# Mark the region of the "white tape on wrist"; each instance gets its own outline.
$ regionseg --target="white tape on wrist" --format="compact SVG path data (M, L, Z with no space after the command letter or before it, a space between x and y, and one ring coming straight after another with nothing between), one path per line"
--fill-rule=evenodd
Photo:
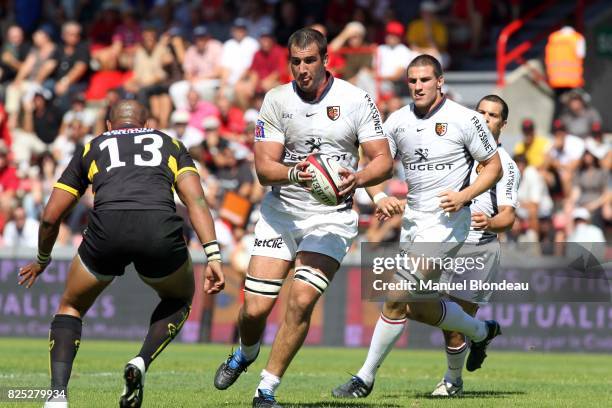
M207 256L208 263L209 262L216 261L221 262L222 259L221 256L220 248L217 241L213 240L206 243L202 244L204 251Z
M382 199L388 197L384 192L378 192L380 193L375 194L373 198L372 199L375 204L376 204Z

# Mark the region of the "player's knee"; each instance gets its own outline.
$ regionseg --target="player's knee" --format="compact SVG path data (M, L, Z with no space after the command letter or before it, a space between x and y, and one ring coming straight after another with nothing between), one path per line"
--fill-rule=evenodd
M270 303L269 299L258 299L251 301L245 301L241 310L241 320L249 322L258 321L266 318L272 308L274 304L273 299Z
M57 314L65 314L82 317L87 313L88 307L81 302L74 298L69 296L63 295L58 305Z
M456 348L462 346L465 342L465 338L462 333L456 332L452 332L444 331L445 342L447 347Z
M410 304L409 309L410 307L410 318L413 320L425 323L429 323L431 319L430 315L428 312L427 307L423 307L424 303L419 302L415 302Z
M300 321L307 321L309 318L319 296L313 296L312 291L298 290L292 290L287 305L287 315L292 317L293 320Z
M384 305L383 310L383 314L387 317L391 319L401 319L407 317L407 304L403 302L387 301Z

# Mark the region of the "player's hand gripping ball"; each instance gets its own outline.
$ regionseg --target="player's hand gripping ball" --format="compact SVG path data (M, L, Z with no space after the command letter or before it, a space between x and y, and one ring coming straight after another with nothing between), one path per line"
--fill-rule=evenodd
M341 167L338 161L328 155L320 153L316 153L307 157L306 161L310 164L306 170L311 173L313 178L310 184L310 191L313 197L322 204L333 206L337 205L344 201L345 197L340 195L340 190L338 186L341 184L341 178L339 174Z

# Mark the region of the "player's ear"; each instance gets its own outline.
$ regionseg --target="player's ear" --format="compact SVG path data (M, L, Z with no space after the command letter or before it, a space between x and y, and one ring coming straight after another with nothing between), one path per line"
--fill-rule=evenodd
M114 130L112 129L112 125L111 121L107 120L104 122L106 122L106 126L108 131Z
M442 74L441 76L437 78L437 89L440 90L441 90L443 85L444 85L444 77Z
M328 62L328 54L326 53L323 58L323 65L326 66L327 66Z

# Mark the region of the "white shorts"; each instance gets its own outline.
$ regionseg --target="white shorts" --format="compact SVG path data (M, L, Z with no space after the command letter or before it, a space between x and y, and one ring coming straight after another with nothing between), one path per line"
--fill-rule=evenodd
M291 261L295 260L296 254L302 251L314 252L326 255L341 263L358 231L358 214L352 210L336 211L329 213L313 213L301 216L280 211L264 202L261 208L261 217L255 227L255 240L252 248L251 255L263 256Z
M478 304L487 304L493 292L489 289L485 290L476 286L482 283L490 283L498 281L498 277L501 254L501 247L499 241L496 239L487 243L479 245L475 244L465 244L459 250L456 256L457 259L471 260L469 264L475 266L461 271L458 267L453 271L445 270L440 278L440 283L459 283L464 285L461 289L449 290L444 290L443 293L447 294L459 299ZM468 261L464 261L466 265Z
M421 285L427 282L437 282L445 265L449 264L448 260L453 260L468 236L471 220L470 209L466 207L455 213L447 213L441 210L433 212L424 212L406 208L403 216L400 243L401 252L422 258L431 260L417 269L399 269L396 274L395 279L409 281L416 285L414 289L409 291L412 298L433 298L439 296L436 291Z
M403 215L400 242L403 243L433 243L456 244L463 244L466 240L469 233L471 221L471 214L468 207L464 207L460 211L452 213L447 213L441 210L434 212L424 212L411 209L406 207ZM454 245L444 245L450 247L454 247Z

